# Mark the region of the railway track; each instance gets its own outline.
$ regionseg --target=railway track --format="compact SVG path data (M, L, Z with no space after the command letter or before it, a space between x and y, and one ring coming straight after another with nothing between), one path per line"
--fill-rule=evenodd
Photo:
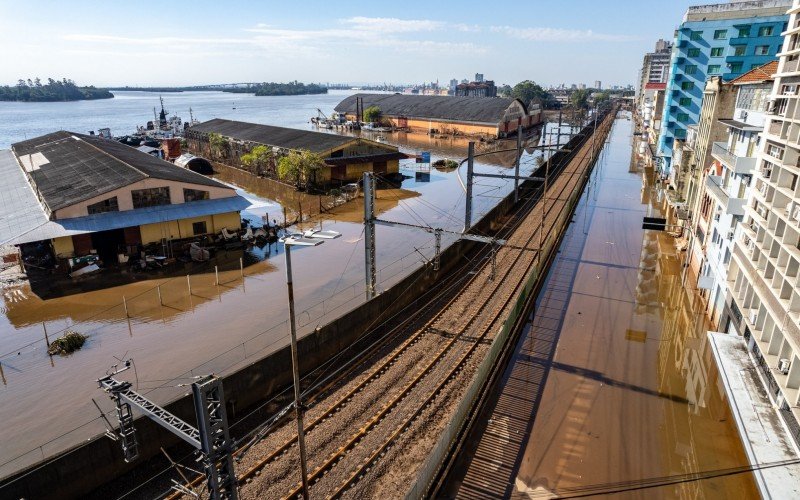
M309 420L306 428L311 470L309 481L314 496L339 496L353 490L360 480L374 472L376 463L394 448L394 444L445 395L457 398L451 384L487 346L538 254L535 244L540 231L549 231L566 204L570 190L575 188L591 162L590 140L585 140L578 152L552 172L543 224L538 206L530 207L526 216L506 221L509 244L499 250L496 257L498 270L493 277L491 267L484 258L473 275L463 275L448 284L448 288L463 287L460 291L446 300L431 301L430 306L394 328L356 363L319 389L310 400L314 404L307 413ZM247 469L240 477L243 497L296 497L300 491L296 453L289 453L297 442L290 425L279 427L250 450L240 464ZM390 340L397 337L406 338L386 353ZM432 307L439 310L428 319L422 319ZM603 138L607 128L605 123L598 128ZM354 423L353 418L362 421L360 426ZM341 379L353 379L343 385Z

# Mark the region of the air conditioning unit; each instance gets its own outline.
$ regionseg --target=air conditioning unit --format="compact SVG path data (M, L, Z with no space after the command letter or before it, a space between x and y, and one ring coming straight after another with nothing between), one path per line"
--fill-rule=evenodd
M729 240L733 240L735 232L734 228L727 231L727 239Z
M800 221L800 204L799 204L794 207L793 216L792 214L793 218L797 221Z
M752 240L751 239L747 245L748 250L752 252L753 251L755 250L755 241Z
M762 170L762 177L765 179L770 179L771 177L772 169L770 168L766 168Z
M716 212L713 217L714 221L719 221L721 216L722 215L718 212Z
M790 366L790 362L789 359L781 359L778 364L778 371L783 374L788 374Z
M748 318L750 323L754 325L756 324L758 317L758 311L756 310L751 310Z
M746 120L748 116L748 112L745 110L741 110L740 112L739 119L742 120Z

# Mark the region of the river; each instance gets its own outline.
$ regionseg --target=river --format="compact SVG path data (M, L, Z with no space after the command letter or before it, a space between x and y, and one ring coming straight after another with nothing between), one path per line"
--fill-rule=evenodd
M187 277L143 280L127 285L43 300L24 285L0 290L0 438L0 478L103 432L104 424L92 401L93 397L106 412L113 406L95 382L119 358L134 358L136 387L161 404L187 391L184 384L197 374L215 373L222 376L288 343L284 263L281 245L226 253L218 287L212 268L190 277L192 292L188 294ZM293 258L297 315L301 336L363 302L364 298L363 240L360 202L354 202L308 223L341 232L343 236L317 248L297 250ZM129 133L152 117L152 106L159 106L158 93L118 92L116 99L65 103L0 103L0 147L61 128L81 133L109 126L115 135ZM197 120L218 117L310 129L309 119L320 109L327 115L348 92L340 91L321 96L264 97L216 92L164 93L166 109L187 119L190 105ZM464 193L456 171L432 171L429 183L415 180L413 161L403 163L401 171L408 176L400 190L378 191L378 209L382 218L460 231L463 225ZM434 238L424 231L377 227L378 289L385 289L433 257ZM468 141L461 138L438 138L425 135L387 134L387 139L408 152L431 151L433 158L464 158ZM484 178L476 183L473 206L475 222L513 188L510 180ZM85 347L69 357L47 357L44 333L46 328L51 338L70 328L89 336ZM249 198L261 198L263 211L281 210L260 180L234 172L221 172L219 179L241 187ZM476 165L476 172L507 173L515 155L506 153L482 157ZM536 166L536 156L531 151L523 156L521 173L528 176ZM244 280L239 272L239 256L245 260ZM443 246L451 245L455 237L444 235ZM126 317L123 299L127 304L130 320ZM501 143L492 147L514 146Z

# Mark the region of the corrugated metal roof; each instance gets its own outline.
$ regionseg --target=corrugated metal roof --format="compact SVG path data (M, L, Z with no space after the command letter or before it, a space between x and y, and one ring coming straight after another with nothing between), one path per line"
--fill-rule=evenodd
M46 223L48 219L32 188L26 178L24 173L18 164L11 150L0 150L0 176L3 180L2 188L0 188L0 245L11 239Z
M109 230L175 220L244 210L252 204L242 196L237 196L191 202L116 212L109 212L82 217L51 221L31 218L29 228L19 223L13 230L13 234L3 231L4 227L0 227L0 244L19 244L79 234ZM40 206L38 211L43 214Z
M307 150L318 153L341 147L356 140L356 138L318 132L266 125L229 120L217 118L192 126L189 131L204 133L216 133L233 139L252 142L290 150Z
M226 187L218 182L188 170L177 167L170 163L115 141L93 136L61 131L13 144L12 149L21 164L29 173L50 210L54 211L148 178L153 178L218 187Z
M506 111L516 99L493 97L494 98L459 96L429 96L394 94L373 94L359 93L347 97L335 107L335 112L355 114L356 108L356 98L363 98L363 107L378 106L384 115L412 118L435 119L453 121L497 124L501 122Z

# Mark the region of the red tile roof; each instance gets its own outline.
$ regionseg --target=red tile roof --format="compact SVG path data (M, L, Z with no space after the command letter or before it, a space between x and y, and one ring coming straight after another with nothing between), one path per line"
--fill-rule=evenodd
M778 68L778 61L775 60L753 69L730 81L729 84L740 84L761 83L773 80L772 79L772 75L776 73Z
M662 90L666 89L666 83L649 82L645 84L645 89L648 90L652 89L655 90Z

